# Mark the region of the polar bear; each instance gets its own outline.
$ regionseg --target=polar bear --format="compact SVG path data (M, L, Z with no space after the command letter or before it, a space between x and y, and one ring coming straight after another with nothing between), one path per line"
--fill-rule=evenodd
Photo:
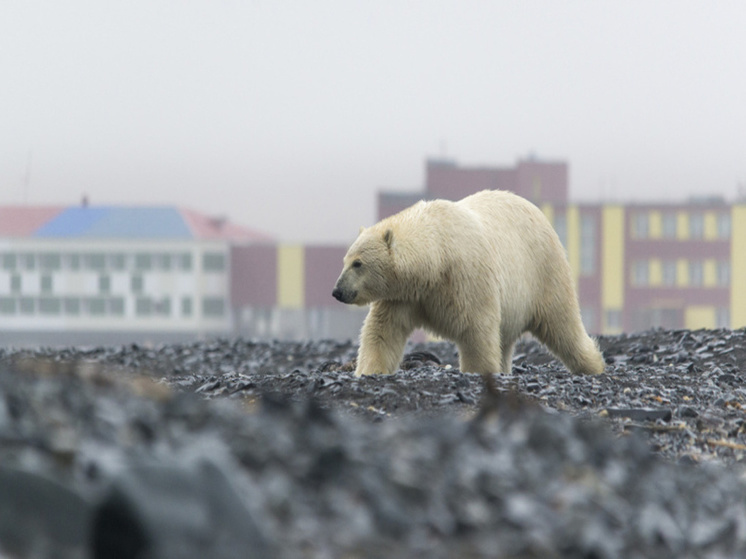
M604 370L604 360L595 342L587 334L582 323L570 267L559 239L546 217L534 204L507 191L482 191L456 202L442 200L422 201L361 231L344 258L343 269L331 294L340 302L371 307L361 330L356 376L395 372L400 363L406 341L413 330L420 327L457 343L461 372L485 373L510 372L514 344L525 331L530 332L560 358L570 371L577 374L601 374Z

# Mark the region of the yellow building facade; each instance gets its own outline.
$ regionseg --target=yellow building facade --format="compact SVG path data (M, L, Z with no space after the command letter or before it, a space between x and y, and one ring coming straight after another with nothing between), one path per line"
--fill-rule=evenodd
M543 207L544 212L553 223L563 241L578 290L582 314L588 329L596 333L610 334L656 327L693 329L725 327L734 328L746 327L746 204L727 204L719 202L711 205L691 204L661 205L624 205L614 204Z

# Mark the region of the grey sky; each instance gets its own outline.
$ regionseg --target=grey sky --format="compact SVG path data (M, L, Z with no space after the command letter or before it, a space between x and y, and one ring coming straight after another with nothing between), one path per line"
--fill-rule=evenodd
M381 1L105 1L25 2L5 0L0 5L0 204L77 203L85 192L93 203L178 204L221 215L293 242L347 241L374 218L375 192L379 187L415 189L422 184L425 157L445 154L465 164L510 164L531 152L548 159L567 159L571 167L571 196L578 200L677 199L693 194L723 194L733 199L738 181L746 185L746 2L630 1ZM24 177L30 153L31 171L27 187Z

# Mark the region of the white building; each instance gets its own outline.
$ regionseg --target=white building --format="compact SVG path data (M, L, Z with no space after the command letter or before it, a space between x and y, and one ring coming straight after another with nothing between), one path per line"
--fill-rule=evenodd
M174 207L50 207L6 206L0 209L0 345L121 343L137 340L161 341L227 334L234 330L230 300L231 247L270 240L260 233L191 211Z

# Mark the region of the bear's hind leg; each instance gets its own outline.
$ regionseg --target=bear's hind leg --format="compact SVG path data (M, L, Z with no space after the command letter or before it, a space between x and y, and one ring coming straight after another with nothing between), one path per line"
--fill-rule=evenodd
M605 364L603 357L596 343L586 332L578 312L576 317L566 322L553 324L541 321L531 330L532 334L543 343L563 362L570 372L577 374L600 374L604 372Z
M473 340L467 341L461 341L457 343L459 351L459 364L461 372L478 373L484 374L493 373L505 372L503 358L500 346L499 340L495 339L486 343ZM511 350L508 355L513 355Z
M510 343L507 348L504 343L501 352L502 353L501 366L501 371L505 373L510 373L512 370L512 365L513 349L514 343Z

